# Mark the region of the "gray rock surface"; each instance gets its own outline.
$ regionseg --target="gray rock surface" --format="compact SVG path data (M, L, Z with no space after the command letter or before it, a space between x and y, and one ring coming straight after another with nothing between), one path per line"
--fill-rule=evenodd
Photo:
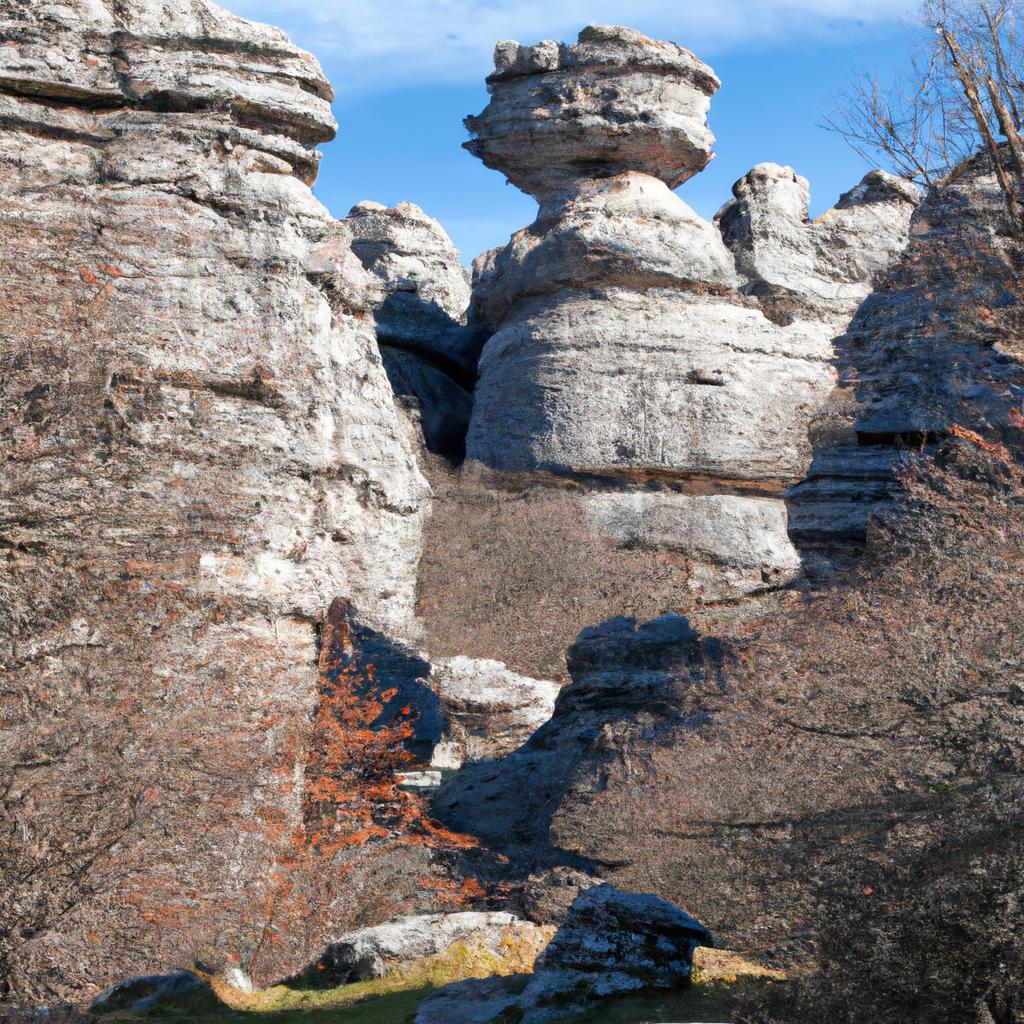
M690 981L693 953L698 946L714 946L709 930L676 906L654 895L622 892L607 884L584 890L573 903L554 938L539 959L535 971L521 997L522 1024L546 1024L586 1010L609 997L642 990L680 987Z
M464 763L500 758L517 748L551 717L560 688L558 683L526 677L512 672L501 662L459 656L434 664L432 685L440 700L449 724L448 731L433 752L432 764L444 768L458 768Z
M628 492L592 492L578 499L594 529L626 546L685 552L691 563L689 586L709 601L738 592L785 584L797 576L802 562L788 534L790 524L786 504L780 499L721 494L697 495L646 491Z
M154 730L168 707L182 724L202 701L217 739L243 746L250 771L227 781L217 797L251 815L254 792L288 828L299 810L294 795L275 805L276 747L261 734L218 730L210 694L231 695L231 713L248 723L279 712L278 737L302 751L316 697L317 624L333 597L346 594L373 627L412 638L415 578L428 495L377 351L370 315L372 281L350 252L349 236L309 191L320 159L315 146L335 136L331 90L316 61L277 30L241 20L206 0L73 0L58 4L0 1L0 288L5 312L0 341L0 404L1 635L4 676L18 692L59 694L88 680L89 701L153 700L145 726ZM167 796L152 810L151 832L188 857L159 858L171 894L216 893L222 904L195 919L189 948L216 961L218 941L233 928L229 903L255 900L265 879L245 874L259 860L238 829L197 828L195 807ZM93 941L71 924L62 936L63 956L95 988L111 982L102 950L121 950L120 974L176 964L173 940L138 922L139 941L122 950L123 919ZM208 739L181 727L167 756L186 766L210 759ZM130 909L127 893L115 889L104 903ZM137 757L164 757L140 736Z
M584 503L593 524L619 540L682 554L692 567L688 584L706 600L729 598L789 582L801 565L787 532L786 491L806 475L815 455L810 430L835 392L834 338L905 243L916 194L910 185L875 171L816 224L807 223L808 184L789 169L762 164L736 185L736 198L712 224L700 218L669 188L704 165L693 159L698 120L707 114L711 71L693 72L686 53L626 31L585 30L586 56L576 59L574 48L545 43L533 48L499 44L489 109L467 124L479 136L467 147L542 201L536 222L476 261L470 319L488 332L466 445L467 457L499 471L549 470L592 480L617 478L621 486L591 494ZM672 68L679 79L653 100L648 79L651 67ZM631 499L629 489L667 479L671 494ZM603 103L612 78L617 128L591 109ZM615 159L593 159L592 142L603 131L610 137ZM688 130L660 133L653 151L647 129L675 119ZM551 97L569 78L574 83L572 104ZM685 176L667 172L675 160L690 167ZM528 152L523 140L531 130L537 136Z
M512 1019L525 1024L543 1024L568 1019L598 1006L604 999L645 990L678 988L690 982L693 954L698 946L713 946L711 934L698 922L671 903L652 895L623 892L605 883L583 890L571 904L557 932L538 960L533 974L505 979L470 980L446 986L423 1001L414 1020L418 1024L482 1024Z
M791 168L768 163L758 165L733 186L734 199L715 217L727 245L735 253L738 270L748 279L744 290L761 300L769 314L784 321L795 316L849 317L906 246L911 216L920 198L919 190L905 180L879 170L872 171L833 208L813 222L809 221L810 185Z
M495 250L477 259L473 295L473 314L493 332L498 330L513 306L526 297L551 294L567 288L619 286L632 289L687 287L713 292L727 292L739 285L732 256L714 225L702 219L661 181L644 173L628 172L612 177L581 181L572 192L560 194L542 205L535 224L516 233L504 249Z
M428 914L399 918L380 925L348 933L329 945L304 976L326 987L379 977L396 966L443 953L460 941L495 951L502 941L512 936L540 934L537 926L506 912L469 912L447 914Z
M528 976L515 975L475 979L470 979L445 985L429 995L419 1004L413 1024L490 1024L501 1019L518 1007L520 996Z
M719 656L716 642L702 640L683 616L667 615L639 626L633 619L618 618L583 631L566 655L572 682L560 691L552 718L521 747L499 761L466 765L434 798L433 810L449 827L470 832L506 854L540 860L555 850L572 853L573 832L560 833L557 821L563 802L576 786L600 788L604 764L616 761L635 739L643 743L680 742L678 738L699 730L709 721L701 705L701 692L713 685Z
M506 40L495 47L495 72L487 79L491 101L483 114L465 119L473 139L464 145L488 166L502 171L513 184L541 200L584 179L608 177L630 170L642 171L674 187L704 167L711 158L712 136L706 123L709 101L720 85L712 70L688 51L671 43L651 40L635 30L613 26L591 26L581 31L577 44L569 45L548 41L530 47Z
M414 204L403 202L392 208L366 200L353 207L344 223L351 234L353 251L376 285L373 313L384 365L399 403L411 422L414 441L428 451L461 460L472 402L470 392L482 341L479 330L466 326L470 292L469 276L443 227Z
M192 997L201 990L210 986L190 971L180 971L169 975L153 975L130 978L115 984L98 995L90 1005L91 1012L102 1014L115 1013L142 1014L160 1005L165 1005Z
M829 327L803 320L781 328L735 298L710 296L691 290L661 288L644 290L613 286L600 291L568 290L520 302L485 347L467 444L467 456L504 470L542 468L611 474L644 471L681 476L700 474L732 481L795 481L801 477L813 457L806 425L834 387Z

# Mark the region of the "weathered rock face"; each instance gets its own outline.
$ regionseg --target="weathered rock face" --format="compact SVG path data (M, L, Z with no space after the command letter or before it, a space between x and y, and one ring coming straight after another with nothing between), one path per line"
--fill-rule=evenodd
M604 999L644 989L678 988L690 980L693 955L698 946L714 945L708 929L674 905L653 895L622 892L606 884L587 889L574 900L555 936L538 959L534 973L521 979L458 982L443 988L423 1001L416 1017L417 1024L484 1024L512 1019L528 1024L541 1024L576 1017Z
M709 101L720 85L712 70L688 51L672 43L652 41L635 30L612 26L590 26L582 31L576 44L569 46L550 41L527 47L513 42L500 42L495 51L495 72L487 79L492 101L481 115L466 120L474 139L465 145L488 166L504 172L512 183L541 200L584 179L607 177L636 169L676 186L704 167L711 158L712 137L705 122Z
M560 691L552 718L521 747L499 761L468 765L434 797L434 811L450 826L480 836L503 853L541 860L554 848L569 853L580 838L574 834L576 821L563 834L557 825L562 804L573 804L572 787L600 788L603 763L636 740L645 745L674 742L673 737L698 730L708 721L700 702L701 692L713 684L719 652L715 641L703 641L682 616L668 615L640 626L630 619L616 619L584 631L566 655L572 681Z
M371 201L355 205L345 222L352 235L352 249L380 288L374 304L374 317L384 365L397 399L414 424L413 436L430 451L461 459L472 403L469 391L475 379L481 341L479 332L466 326L466 314L470 299L469 277L443 227L412 203L401 203L392 209Z
M911 216L921 195L914 185L883 171L871 171L858 186L842 196L835 207L812 224L808 219L810 184L790 168L768 163L759 165L733 186L734 199L715 217L725 241L736 256L737 267L746 280L744 291L758 298L770 316L785 321L800 316L849 318L869 293L876 278L891 265L906 246Z
M688 585L706 599L730 597L789 582L800 566L787 532L786 490L804 476L814 457L809 428L834 391L833 339L904 244L916 196L911 186L875 171L817 223L808 224L808 184L789 169L762 164L735 186L736 200L720 213L717 226L699 218L671 189L705 166L712 140L704 122L717 79L685 51L623 29L591 28L581 33L579 46L498 44L490 107L466 124L477 137L466 147L542 201L536 222L476 262L471 319L487 329L466 455L503 472L541 469L663 488L640 502L623 486L587 498L588 515L617 539L681 552L694 562ZM736 515L757 536L741 538L728 522ZM669 82L655 95L651 87L652 67Z
M714 946L711 934L701 924L674 905L653 895L620 892L608 884L587 889L576 898L556 935L538 961L537 969L522 995L523 1024L545 1024L588 1009L601 999L643 989L678 987L689 982L694 951L699 946Z
M988 433L994 429L1012 436L1024 394L1021 353L1014 350L1012 339L1021 336L1019 290L1013 243L1003 232L1004 202L990 166L978 159L961 168L917 208L912 221L909 247L884 280L860 305L847 330L834 341L839 385L811 431L816 453L807 478L789 494L792 530L801 541L829 550L842 543L862 543L872 510L883 510L895 494L892 471L906 449L927 446L941 438L955 425Z
M78 0L60 5L8 2L0 3L0 289L6 316L0 333L2 584L2 661L12 689L56 698L65 690L117 709L127 699L159 701L146 724L171 707L180 724L165 753L174 766L224 760L185 725L204 701L210 722L227 706L246 723L279 711L273 735L220 730L217 740L245 745L248 773L217 794L243 813L295 814L297 793L275 806L279 752L301 746L316 695L316 623L333 596L348 595L366 623L401 637L414 634L413 590L426 493L369 328L370 281L350 252L350 236L309 193L319 160L314 146L335 134L330 91L315 60L274 30L233 17L208 1ZM243 891L248 840L198 828L190 810L151 793L153 825L189 855L158 862L185 907L192 893ZM87 942L70 916L61 942L84 974L68 981L99 987L111 979L90 967L98 950L122 950L119 972L177 966L174 949L146 950L146 934L125 951L119 928ZM194 950L231 931L226 920L206 909ZM122 907L140 881L126 876L112 902ZM162 756L139 734L134 757Z
M510 913L494 911L409 916L344 935L330 945L302 977L324 988L382 976L395 967L444 953L458 942L496 952L503 942L516 941L529 942L543 948L551 934L531 922L520 919Z
M560 688L557 683L529 678L512 672L501 662L458 656L435 665L432 682L449 723L448 731L433 752L432 765L445 768L458 768L464 763L500 758L517 748L551 717Z

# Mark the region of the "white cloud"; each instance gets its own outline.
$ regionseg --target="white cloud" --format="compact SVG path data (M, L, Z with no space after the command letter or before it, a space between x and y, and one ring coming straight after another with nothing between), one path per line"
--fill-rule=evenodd
M299 43L344 72L340 82L335 71L333 84L339 92L364 90L419 81L476 82L488 71L494 42L510 38L532 43L543 38L573 39L581 26L594 23L627 24L661 38L669 38L707 57L740 44L783 37L832 34L847 31L851 24L895 23L916 5L912 0L629 0L438 0L305 0L220 0L238 14L281 26Z

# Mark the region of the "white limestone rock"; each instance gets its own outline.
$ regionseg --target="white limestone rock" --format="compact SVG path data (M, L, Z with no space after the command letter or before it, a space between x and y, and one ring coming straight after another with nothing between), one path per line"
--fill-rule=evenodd
M457 768L466 763L500 758L518 748L551 717L560 688L556 682L534 679L511 672L502 662L457 656L434 665L432 682L449 722L449 730L433 753L432 765L443 768Z
M684 552L692 561L690 586L711 600L737 592L750 592L791 582L801 569L800 557L789 537L786 503L781 499L725 494L695 495L666 492L639 491L635 492L593 492L578 499L593 528L627 546Z
M808 218L811 186L791 168L765 162L755 167L732 187L735 198L715 217L726 243L735 254L739 271L749 279L745 289L767 303L767 308L784 319L789 315L850 316L869 293L879 275L891 265L907 245L910 221L921 195L913 184L880 170L872 171L829 211L811 223Z
M490 167L503 171L513 184L540 199L570 187L579 180L613 176L631 170L646 172L673 188L703 168L711 158L713 138L705 122L710 100L720 83L711 69L688 51L671 43L651 40L635 30L612 26L591 26L583 30L574 46L547 41L529 48L507 40L496 45L494 73L487 79L491 100L485 112L465 121L474 138L464 145Z
M551 468L598 472L647 470L706 475L732 480L797 480L811 462L806 424L833 387L834 372L830 364L832 328L805 320L782 328L735 300L670 289L636 290L612 286L599 295L573 290L521 303L485 347L467 444L468 457L504 470Z
M448 914L429 914L401 917L377 926L361 929L342 936L330 945L303 975L316 980L318 985L337 985L379 977L395 967L444 953L458 942L497 953L502 943L518 939L531 942L543 949L550 934L541 927L503 911L468 911Z
M732 256L713 225L701 218L659 179L635 172L583 182L575 192L559 195L543 205L534 224L516 233L507 246L479 259L474 286L474 316L493 331L498 329L514 305L522 299L574 287L689 288L722 293L734 290L739 283Z

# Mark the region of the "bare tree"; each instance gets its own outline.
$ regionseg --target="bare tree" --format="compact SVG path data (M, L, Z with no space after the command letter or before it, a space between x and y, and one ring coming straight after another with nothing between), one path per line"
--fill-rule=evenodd
M876 73L859 77L849 91L839 97L826 123L870 163L879 158L903 176L932 187L954 167L980 151L987 152L1005 200L1013 233L1024 238L1024 212L1020 201L1024 186L1024 142L1021 135L1021 113L1024 108L1024 59L1021 55L1017 31L1024 13L1024 0L923 0L919 20L928 33L904 76L889 84L882 83Z

